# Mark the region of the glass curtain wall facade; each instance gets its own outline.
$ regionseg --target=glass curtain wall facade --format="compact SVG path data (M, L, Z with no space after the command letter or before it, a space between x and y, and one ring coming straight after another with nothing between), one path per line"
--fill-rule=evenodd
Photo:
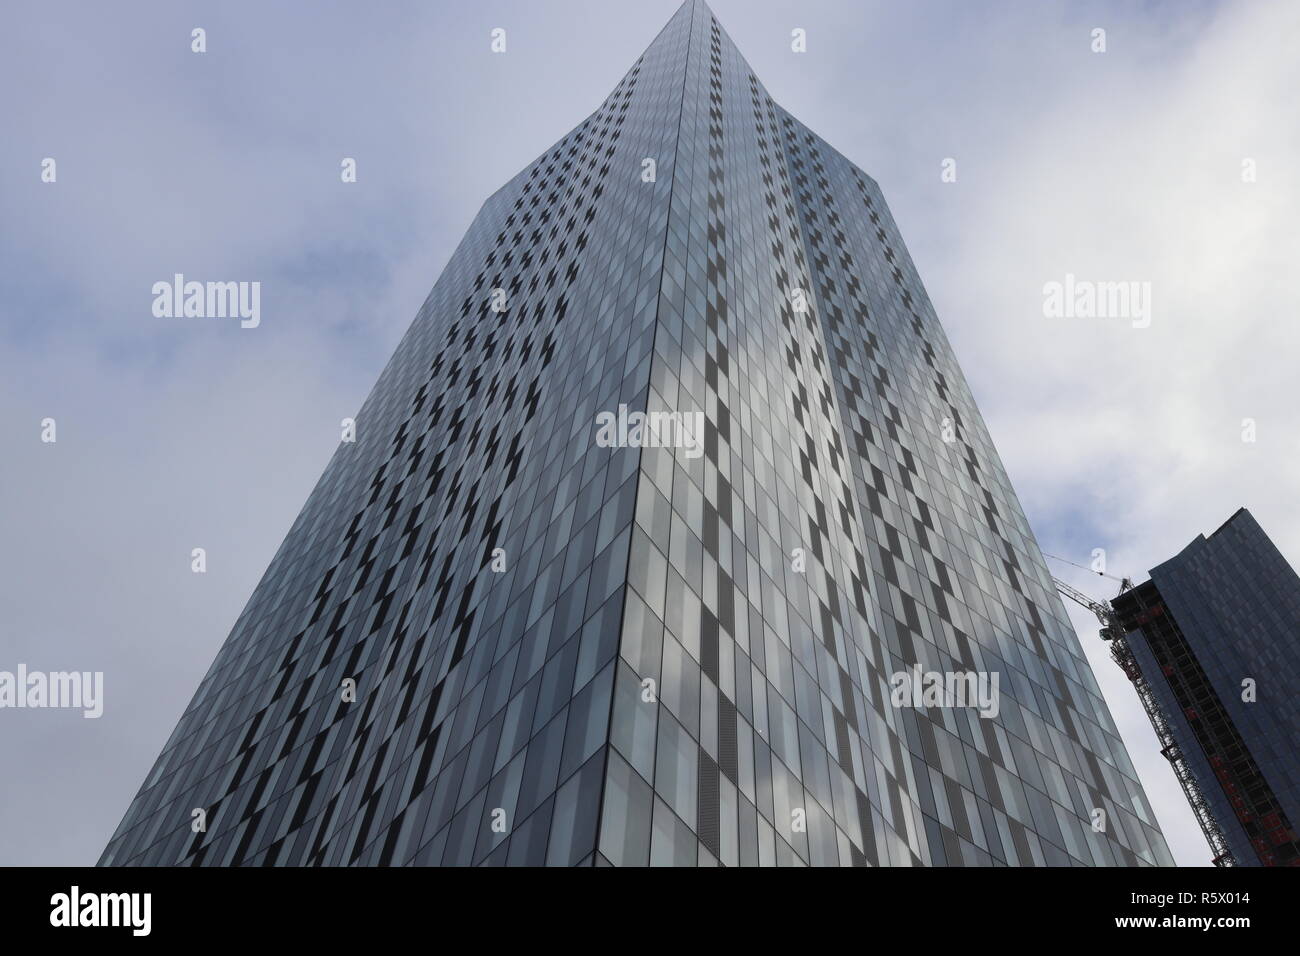
M321 865L1160 865L1172 860L966 384L876 183L773 102L702 0L687 0L598 111L486 201L357 417L356 441L341 444L100 860L102 864ZM997 716L962 707L894 705L890 677L913 670L997 675ZM602 441L598 415L677 414L686 431L659 428Z

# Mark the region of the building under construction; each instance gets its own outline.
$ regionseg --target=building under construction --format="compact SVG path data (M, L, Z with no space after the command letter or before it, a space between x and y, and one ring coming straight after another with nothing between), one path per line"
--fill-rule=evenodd
M1109 619L1102 635L1111 641L1112 655L1136 686L1168 757L1213 849L1216 865L1300 866L1300 693L1300 579L1247 510L1241 509L1210 536L1199 536L1178 555L1151 570L1151 580L1123 590L1100 615Z

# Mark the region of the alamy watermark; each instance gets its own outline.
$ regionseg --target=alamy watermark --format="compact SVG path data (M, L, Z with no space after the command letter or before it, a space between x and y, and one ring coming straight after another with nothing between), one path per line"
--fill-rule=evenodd
M103 672L54 672L28 671L26 664L20 663L16 672L0 671L0 708L66 708L83 710L83 717L91 719L100 717L103 712Z
M704 454L704 439L705 417L703 412L651 412L629 411L627 404L619 404L617 413L603 410L596 415L596 444L600 447L683 448L688 459L697 459Z
M949 672L923 671L918 663L909 670L896 672L890 676L891 700L894 707L931 707L976 708L982 718L995 718L1000 711L999 681L1001 676L996 672Z
M154 298L152 309L154 317L166 318L179 317L215 318L238 317L242 328L257 328L260 324L260 281L242 281L210 282L186 281L183 274L176 273L171 282L163 281L155 282L152 287Z
M1134 329L1150 327L1152 315L1152 291L1150 281L1097 281L1077 279L1072 273L1067 273L1063 281L1049 281L1043 285L1043 315L1048 318L1129 318Z

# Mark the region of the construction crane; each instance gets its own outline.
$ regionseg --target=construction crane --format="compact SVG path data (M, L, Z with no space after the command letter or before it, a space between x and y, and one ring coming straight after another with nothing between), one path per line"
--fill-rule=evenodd
M1110 641L1123 638L1123 633L1114 614L1113 609L1109 603L1097 601L1054 576L1053 582L1060 593L1092 612L1102 625L1101 636L1103 640ZM1121 582L1120 594L1131 589L1133 584L1125 577Z
M1093 613L1101 624L1100 637L1110 645L1110 655L1133 684L1162 748L1161 753L1168 760L1214 854L1214 865L1224 867L1237 865L1226 838L1188 765L1172 732L1169 721L1151 687L1137 663L1125 637L1125 632L1110 602L1098 601L1053 576L1053 582L1060 593ZM1117 578L1120 583L1120 595L1133 589L1131 579Z

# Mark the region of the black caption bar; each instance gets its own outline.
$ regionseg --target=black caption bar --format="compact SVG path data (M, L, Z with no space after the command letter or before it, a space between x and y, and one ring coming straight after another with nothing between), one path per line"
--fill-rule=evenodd
M1061 870L986 869L874 870L776 874L768 871L671 873L656 871L605 873L478 870L342 869L136 869L46 868L10 871L0 907L6 939L78 935L78 943L205 943L283 940L337 944L373 940L376 928L428 934L444 927L457 933L543 933L590 932L598 922L639 923L640 931L663 937L653 925L669 919L680 927L709 911L724 918L729 932L764 934L785 925L816 931L821 920L828 934L851 919L863 939L911 925L977 942L987 940L1152 937L1178 942L1194 933L1230 944L1243 933L1288 931L1297 925L1294 909L1300 872L1261 869Z

